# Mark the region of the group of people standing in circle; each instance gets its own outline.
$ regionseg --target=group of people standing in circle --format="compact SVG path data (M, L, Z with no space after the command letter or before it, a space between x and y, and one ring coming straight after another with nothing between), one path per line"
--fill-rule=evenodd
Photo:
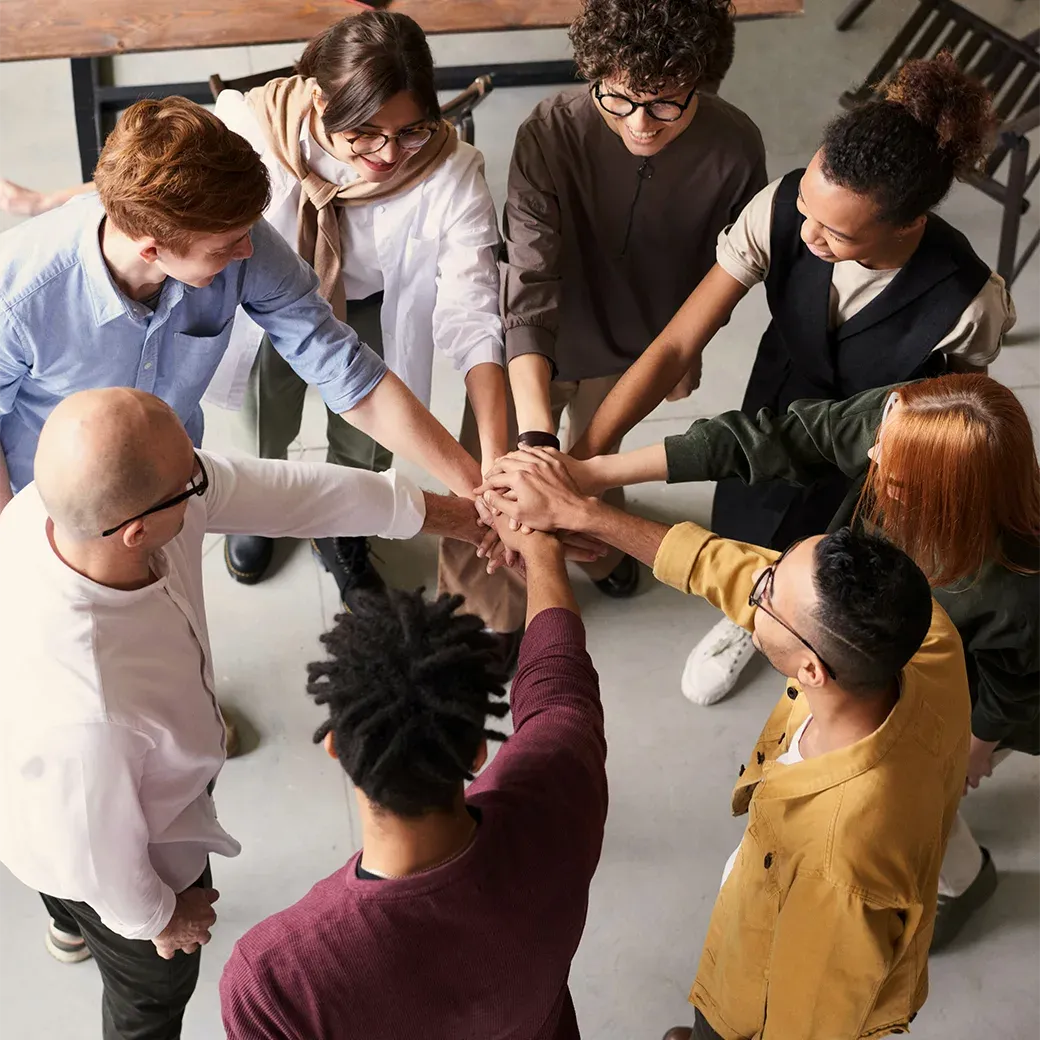
M729 0L586 0L570 34L583 85L542 100L517 132L500 232L480 154L441 117L428 42L416 22L396 12L368 12L339 21L309 43L292 76L218 97L213 115L180 98L136 103L107 141L92 185L48 196L0 182L0 204L38 218L0 237L0 505L5 514L36 485L53 525L83 534L101 506L62 511L52 459L36 455L52 411L75 392L122 386L156 395L177 414L197 452L187 489L204 500L225 472L203 452L202 400L241 411L242 446L259 459L283 460L300 430L307 385L318 386L327 407L328 464L384 474L399 453L440 478L473 515L472 530L435 497L410 490L429 532L442 534L436 603L387 589L371 561L367 535L401 530L401 479L387 475L396 512L357 525L224 522L226 569L244 585L265 577L276 534L308 535L349 611L325 641L333 663L312 666L310 691L331 713L319 736L359 789L366 836L338 910L328 884L242 939L221 983L229 1037L396 1037L419 1024L430 1037L576 1037L566 977L583 922L607 811L601 709L562 557L578 560L604 595L632 597L646 562L660 580L708 597L725 615L691 650L680 681L688 700L705 707L728 695L757 649L789 680L735 790L733 811L752 813L747 835L727 866L692 998L696 1024L670 1030L670 1040L832 1040L904 1032L927 996L927 956L949 942L996 888L998 870L956 809L1010 751L1040 754L1040 479L1030 423L1014 394L986 374L1016 316L1006 285L934 208L985 160L994 120L988 96L948 55L907 63L884 94L832 119L808 163L769 182L762 138L751 118L717 95L735 51ZM124 912L73 875L40 869L0 835L0 860L47 896L49 949L62 960L98 959L106 983L105 1039L177 1036L211 918L192 908ZM660 403L696 392L708 344L760 281L771 313L740 406L644 450L620 452L623 437ZM709 532L689 523L668 531L623 513L627 484L717 480ZM513 976L452 952L440 966L404 960L447 927L448 908L472 927L523 934L502 954ZM128 985L102 949L139 964L139 950L194 967L158 1003L173 1016L134 1033L157 983L147 971ZM457 440L428 414L434 350L444 351L465 381L466 405ZM486 759L486 721L517 663L513 735L464 800L462 790ZM532 913L496 916L494 855L525 867ZM533 798L527 853L503 836L500 788ZM767 788L818 767L830 765L797 793L799 812L769 816ZM859 822L890 843L876 863L841 869L864 853L852 833ZM319 952L338 912L344 919L337 967ZM209 892L208 865L176 885L156 870L171 891ZM829 802L840 773L849 821ZM197 847L234 855L225 832ZM412 682L438 689L413 701L401 691ZM186 799L210 803L212 776ZM818 842L831 858L807 867Z

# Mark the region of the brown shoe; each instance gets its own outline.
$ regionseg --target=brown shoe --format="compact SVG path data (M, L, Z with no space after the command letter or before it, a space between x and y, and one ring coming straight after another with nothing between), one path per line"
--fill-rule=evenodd
M230 709L225 708L224 706L218 705L223 719L226 731L225 746L226 758L232 758L237 756L240 750L239 736L237 727Z
M692 1027L683 1027L678 1026L670 1028L661 1040L691 1040L693 1033Z

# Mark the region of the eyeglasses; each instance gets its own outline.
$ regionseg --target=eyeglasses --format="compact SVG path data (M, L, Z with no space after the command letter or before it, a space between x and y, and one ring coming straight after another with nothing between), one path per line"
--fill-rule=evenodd
M433 136L434 130L429 127L410 128L395 134L382 133L378 134L367 134L363 133L348 139L352 152L357 155L368 155L379 151L391 140L396 141L399 147L405 151L414 151L424 146Z
M764 569L756 581L748 598L749 605L762 611L784 628L816 656L832 680L837 680L835 672L816 649L803 637L789 625L763 604L763 597L771 600L775 573L780 564L792 550L805 539L799 539L786 548L774 563Z
M102 537L108 537L127 525L135 521L177 505L193 496L202 496L208 488L209 482L208 476L202 463L197 454L193 453L195 463L195 467L186 487L182 492L102 532Z
M684 102L661 100L654 100L646 102L638 102L624 95L601 93L601 82L594 85L594 97L606 113L620 117L627 117L640 108L645 108L649 117L662 122L671 122L680 119L689 106L696 92L696 87L690 91Z

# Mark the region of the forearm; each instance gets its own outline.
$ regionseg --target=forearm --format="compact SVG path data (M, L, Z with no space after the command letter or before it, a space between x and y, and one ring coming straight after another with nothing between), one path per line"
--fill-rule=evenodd
M555 430L550 399L550 388L552 373L552 365L549 358L539 353L526 353L513 358L509 363L509 379L519 432L536 431L553 434Z
M595 498L586 499L576 516L572 529L595 538L624 552L652 567L662 542L670 530L668 526L623 511L610 506Z
M96 187L93 181L90 181L44 194L44 211L60 206L72 198L82 194L94 191Z
M479 439L482 465L488 465L509 450L505 375L503 367L494 363L481 363L468 370L465 379L468 399L476 421Z
M527 625L542 611L553 608L563 608L581 615L567 575L563 546L554 536L535 532L525 536L522 552L526 572L527 586Z
M402 455L442 481L455 494L472 499L474 490L481 482L480 466L429 412L394 373L387 372L375 389L356 406L342 415L346 420L396 454Z
M668 472L665 448L662 443L633 451L612 455L602 455L589 459L585 465L592 482L591 486L582 488L590 494L598 494L607 489L628 486L648 482L667 480Z
M608 452L633 427L657 406L689 370L706 345L728 319L734 306L748 291L742 284L716 265L702 281L662 332L620 379L598 410L572 453L580 459Z
M424 490L425 514L421 533L450 538L479 545L487 533L487 528L478 524L476 510L472 501L459 497L435 494Z

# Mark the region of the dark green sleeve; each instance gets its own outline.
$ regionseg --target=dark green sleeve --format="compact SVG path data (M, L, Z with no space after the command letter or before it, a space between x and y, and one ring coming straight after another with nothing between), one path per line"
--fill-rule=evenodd
M1026 753L1037 754L1040 749L1040 675L1035 671L1022 673L1018 654L982 650L972 654L976 678L976 698L972 713L971 732L981 740L1001 742Z
M669 483L738 477L748 484L775 478L796 485L807 485L836 467L852 479L862 475L868 464L867 450L872 446L887 397L897 386L868 390L845 401L805 400L793 402L784 415L776 416L767 408L752 418L739 411L725 412L713 418L696 420L686 433L665 438Z

